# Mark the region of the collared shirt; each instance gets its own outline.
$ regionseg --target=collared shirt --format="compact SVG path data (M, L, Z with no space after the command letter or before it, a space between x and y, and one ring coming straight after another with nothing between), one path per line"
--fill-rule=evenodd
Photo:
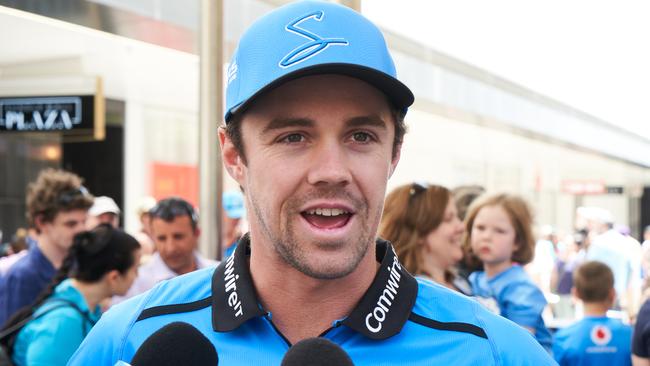
M112 300L112 304L116 304L146 291L152 288L158 283L178 276L178 274L168 267L158 252L155 252L147 263L139 267L137 277L128 291L124 296L114 296ZM200 269L217 266L218 262L204 257L198 252L194 252L195 260L198 269Z
M515 265L489 279L483 271L473 272L469 279L475 296L485 299L495 299L500 315L522 326L529 327L535 330L535 336L539 343L547 349L551 349L552 337L543 320L542 313L547 303L542 292L530 279L521 266ZM486 304L490 302L483 299L482 303Z
M92 327L99 319L101 315L101 309L98 305L93 311L89 309L84 297L72 284L69 278L57 286L49 301L40 306L34 314L35 318L26 324L19 332L14 346L13 361L17 366L26 365L35 366L44 365L65 365ZM82 313L71 306L62 305L57 299L65 300L75 305Z
M331 327L320 335L341 346L350 356L355 365L551 365L556 364L531 335L522 328L487 311L471 299L441 286L413 278L400 264L390 244L380 240L377 244L377 257L380 267L372 283L357 305L347 317L333 322ZM248 236L243 236L234 254L214 269L204 269L161 283L149 292L118 305L108 311L82 344L68 365L115 365L119 360L129 362L147 337L165 325L177 321L189 323L211 341L217 351L220 365L278 365L291 345L272 323L272 315L263 309L256 294L249 269L248 257L251 249Z
M587 317L568 327L560 330L556 333L553 345L553 352L555 360L562 366L631 366L631 350L632 328L624 324L618 319L604 317Z
M14 264L12 266L4 276L0 277L0 324L4 324L10 316L22 307L31 304L42 290L46 287L55 275L56 270L52 264L43 254L38 245L34 245L29 249L28 253Z

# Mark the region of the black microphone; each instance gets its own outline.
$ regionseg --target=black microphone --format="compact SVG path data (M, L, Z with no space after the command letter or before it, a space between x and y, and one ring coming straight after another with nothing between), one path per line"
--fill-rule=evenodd
M355 366L347 353L338 345L325 338L318 337L305 339L297 343L290 348L285 355L280 366L329 366L333 365L342 366Z
M214 366L218 364L218 357L216 349L213 345L200 331L190 324L183 322L173 322L159 329L146 339L137 351L131 361L131 366L164 366L168 365L183 366Z

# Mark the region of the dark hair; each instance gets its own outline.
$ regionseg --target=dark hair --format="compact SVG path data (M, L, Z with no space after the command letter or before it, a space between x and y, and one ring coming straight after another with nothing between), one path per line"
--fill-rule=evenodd
M30 183L27 188L26 201L26 214L29 226L38 229L35 224L36 217L41 216L43 222L52 222L59 212L65 212L78 209L87 210L92 206L94 199L82 185L83 179L72 173L61 170L49 168L40 172L35 182Z
M30 317L38 307L53 294L56 287L64 280L69 277L74 278L82 282L92 283L100 280L107 273L115 269L123 275L135 264L135 251L141 247L138 241L130 235L107 224L101 224L91 231L87 231L77 234L69 251L60 268L48 286L41 292L33 303L20 309L5 324L1 330L8 329Z
M468 185L464 186L458 186L452 190L452 194L456 203L458 211L459 219L464 220L467 214L469 207L473 201L484 193L485 193L485 189L481 186L477 185Z
M241 157L241 158L245 165L247 163L241 130L241 123L244 114L242 111L231 115L230 119L227 121L226 125L221 127L224 131ZM402 144L404 135L407 131L407 127L404 120L405 114L403 111L392 108L393 113L392 113L395 120L395 134L393 144L392 157L395 158L397 154L400 145Z
M587 261L580 265L575 271L573 275L574 286L577 292L578 297L585 302L602 302L607 300L610 293L614 286L614 276L612 270L604 263L596 261Z
M159 201L149 212L151 219L155 218L159 218L167 222L172 222L177 216L189 216L191 223L192 229L196 231L198 224L198 216L194 208L190 203L183 199L178 197L171 197Z
M400 186L391 191L386 198L382 217L379 228L379 234L382 238L392 242L400 261L410 273L418 275L424 274L421 267L422 261L422 248L420 241L439 226L443 220L446 208L451 197L451 193L447 188L437 185L424 185L419 182Z

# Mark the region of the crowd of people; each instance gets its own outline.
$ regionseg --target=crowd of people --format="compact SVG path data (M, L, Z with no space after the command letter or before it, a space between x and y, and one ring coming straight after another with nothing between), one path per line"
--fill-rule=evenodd
M114 200L106 196L93 197L82 184L82 179L73 173L54 169L48 169L41 172L36 180L29 185L26 200L29 230L21 228L6 245L8 249L0 259L0 321L0 342L6 355L16 365L65 365L102 313L112 305L146 291L159 282L202 268L215 266L218 262L203 257L198 250L198 216L193 206L182 198L172 197L156 201L151 198L144 199L137 212L141 222L141 229L131 235L120 229L120 209ZM226 191L228 205L223 208L231 216L229 245L234 242L244 210L243 195Z
M406 127L404 117L415 96L398 78L384 39L376 26L352 10L330 2L306 1L285 5L259 20L243 35L228 71L225 124L218 132L225 171L239 184L241 192L226 192L223 197L225 222L222 239L227 245L227 256L219 263L198 253L198 213L188 201L175 197L144 201L138 211L143 227L132 235L119 229L121 210L110 197L93 197L74 173L45 169L28 188L26 199L28 227L17 234L0 265L0 357L19 365L113 365L132 360L166 327L181 322L219 352L219 364L278 364L291 346L313 336L330 340L358 364L551 365L619 365L650 365L650 302L642 304L650 242L641 245L614 224L613 216L601 208L579 208L576 233L562 241L549 229L536 241L533 211L524 198L510 193L485 192L481 187L448 188L422 182L403 185L386 194L387 183L398 164ZM182 349L193 349L182 337L173 340ZM551 321L569 317L571 325Z

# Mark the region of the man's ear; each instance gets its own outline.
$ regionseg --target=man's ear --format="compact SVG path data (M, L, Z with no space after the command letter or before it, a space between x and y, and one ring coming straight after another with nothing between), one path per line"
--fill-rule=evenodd
M229 175L241 185L242 185L244 177L244 168L243 159L237 148L236 148L227 134L224 127L219 127L218 133L221 150L223 164Z
M37 214L34 218L34 225L38 233L41 233L43 229L44 223L45 225L44 219L44 215L42 214Z
M399 162L401 155L401 150L402 144L400 144L396 146L395 145L394 150L393 157L391 163L389 174L389 179L393 174Z

